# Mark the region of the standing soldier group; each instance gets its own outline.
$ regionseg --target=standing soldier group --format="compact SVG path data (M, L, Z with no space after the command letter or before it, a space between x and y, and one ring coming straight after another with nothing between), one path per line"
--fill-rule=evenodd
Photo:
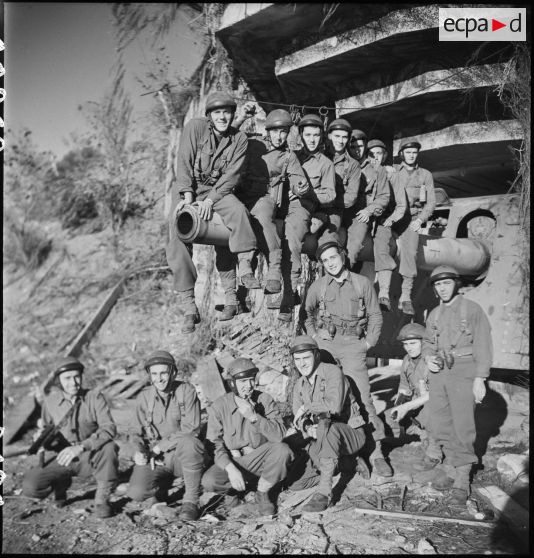
M267 115L265 140L250 139L231 125L236 113L236 101L220 91L208 97L205 118L193 119L185 126L179 152L177 182L172 192L175 209L195 202L200 219L210 220L216 211L230 231L229 247L216 246L216 263L226 298L221 320L231 320L238 311L237 282L249 289L262 288L252 271L252 259L257 248L265 254L268 264L266 292L281 292L284 260L289 267L292 300L289 307L295 303L304 235L318 236L317 258L326 272L311 285L304 302L306 335L295 338L290 351L299 377L292 390L293 424L288 430L273 397L254 388L258 369L250 359L238 358L227 367L230 391L213 402L208 411L207 440L213 448L213 464L206 471L206 450L200 435L200 404L194 386L177 378L178 368L172 355L165 351L154 351L144 363L150 385L139 394L129 430L134 464L128 495L133 501L165 501L175 476L183 478L185 487L180 519L198 520L200 489L226 494L229 506L239 502L247 489L253 489L260 514L275 514L277 488L318 487L304 511L322 511L332 502L334 473L358 472L370 476L362 449L370 445L369 461L375 474L392 477L394 473L383 452L385 429L373 403L366 361L366 352L378 342L383 321L381 309L390 310L389 287L395 263L388 249L392 236L399 239L402 283L401 306L405 314L414 315L411 293L414 281L419 232L436 207L432 174L417 165L419 142L402 143L399 152L402 162L394 168L385 166L386 146L379 140L370 140L343 119L334 120L327 129L328 143L323 147L323 124L317 115L304 115L298 126L303 148L293 153L286 144L292 121L288 111L277 109ZM478 305L459 294L460 276L454 268L440 265L429 277L440 304L430 313L426 325L408 324L398 334L407 354L403 362L399 389L391 415L396 422L417 416L425 433L425 467L436 468L435 485L449 490L451 503L465 503L469 494L471 466L474 462L474 405L482 401L493 356L488 319ZM102 394L81 388L83 364L71 357L61 362L55 372L56 386L44 401L41 428L53 426L56 444L45 446L58 454L27 473L23 486L27 495L42 498L53 491L58 505L64 505L72 475L94 475L97 481L96 514L104 518L112 514L108 499L118 479L116 428ZM172 219L166 253L185 314L182 332L192 332L200 319L194 296L196 273L189 247L178 238ZM367 234L373 234L379 295L367 278L352 271ZM276 218L284 221L283 235L276 227Z

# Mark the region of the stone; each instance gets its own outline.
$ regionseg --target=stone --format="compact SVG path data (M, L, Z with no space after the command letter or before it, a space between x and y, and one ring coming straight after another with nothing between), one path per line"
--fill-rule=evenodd
M423 539L423 538L419 540L417 547L417 554L423 555L432 554L437 554L437 553L433 545L427 540L429 539Z
M500 457L497 462L497 469L499 473L506 481L511 482L519 481L519 482L527 484L529 481L528 475L529 459L528 455L516 454L507 454Z

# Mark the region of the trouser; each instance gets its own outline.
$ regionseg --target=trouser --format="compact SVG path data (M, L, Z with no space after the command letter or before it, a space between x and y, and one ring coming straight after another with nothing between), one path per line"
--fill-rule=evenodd
M30 469L25 475L23 483L23 492L27 497L44 498L54 490L58 492L66 491L72 483L72 476L79 476L84 479L93 475L97 482L97 496L100 489L105 489L108 493L116 484L118 477L118 446L113 442L108 442L96 451L84 451L77 459L72 461L68 467L58 464L56 458L42 468L38 467Z
M249 211L251 216L251 222L258 244L259 249L268 259L268 267L267 280L272 279L280 281L282 252L281 241L277 231L274 219L276 207L274 201L269 194L258 199L250 200L244 200L244 204Z
M454 467L458 467L476 462L476 457L474 451L474 444L476 436L475 419L475 404L473 390L473 369L475 365L472 361L465 363L455 363L450 370L446 368L435 374L429 374L429 386L430 398L428 403L431 428L431 432L437 443L443 446L443 451L448 462Z
M333 340L327 340L319 339L318 342L320 348L330 353L334 360L338 361L345 375L352 380L355 385L354 394L358 400L358 392L361 400L357 403L363 406L368 416L368 421L374 426L373 437L377 442L385 438L385 434L384 425L377 415L371 396L369 377L366 361L367 347L364 339L359 339L353 335L342 335L337 332Z
M283 248L283 267L287 266L290 259L290 276L292 289L295 290L300 276L301 268L301 258L302 246L304 237L309 230L311 215L309 211L301 205L300 200L296 199L289 202L287 213L285 220L285 239L282 244Z
M407 214L402 220L394 224L392 228L392 232L398 235L400 265L399 266L399 273L404 277L417 277L417 270L416 261L419 242L419 233L412 231L409 227L411 219Z
M332 423L321 432L321 425L317 430L317 439L310 442L306 452L302 452L291 467L287 481L288 487L294 490L302 490L317 485L319 481L320 465L320 459L333 459L338 461L345 457L354 456L365 444L365 435L363 427L354 429L343 423Z
M224 253L224 258L228 259L228 253L234 254L251 251L257 248L256 238L253 231L246 208L233 194L228 194L213 204L213 211L220 215L224 224L230 229L229 248L215 247L216 252ZM166 248L167 261L173 273L174 281L174 289L179 292L193 291L197 277L197 273L191 256L192 246L184 244L177 235L173 220L174 211L170 211L169 238ZM173 190L172 208L174 208L179 201L174 197L178 195ZM227 281L231 279L227 268L223 271L218 268L223 281L223 273L228 274ZM235 259L232 258L232 272L235 286ZM218 254L217 261L217 267L220 259Z
M194 436L189 434L184 434L175 450L165 453L163 465L156 464L153 471L150 465L135 465L130 480L128 495L132 500L141 501L151 497L160 495L162 500L164 495L171 486L175 477L183 477L185 488L183 500L197 505L200 494L200 485L204 461L204 447L202 442Z
M397 267L394 259L391 255L391 247L390 243L393 236L391 227L387 227L379 224L377 225L373 241L374 259L376 272L388 270L392 271Z
M272 485L273 485L286 478L289 462L293 459L293 453L289 446L283 442L273 443L269 442L262 445L244 456L233 458L234 464L240 469L248 483L254 483L259 476ZM206 471L202 479L202 485L205 491L221 493L231 489L231 485L226 470L215 464Z

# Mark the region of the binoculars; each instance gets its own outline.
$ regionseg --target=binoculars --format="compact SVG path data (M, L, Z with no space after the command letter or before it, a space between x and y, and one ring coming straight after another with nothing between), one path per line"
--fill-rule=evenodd
M441 350L435 358L441 371L446 366L450 370L454 364L454 355L450 352L448 352Z

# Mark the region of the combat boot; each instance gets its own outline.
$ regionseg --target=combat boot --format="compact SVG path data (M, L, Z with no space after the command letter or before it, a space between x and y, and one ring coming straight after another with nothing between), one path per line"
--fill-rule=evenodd
M318 492L314 493L312 497L308 503L302 507L302 512L321 512L326 510L328 506L329 502L329 497Z
M270 294L275 294L280 293L282 287L281 282L280 280L274 279L267 279L265 287L265 291Z
M247 289L260 289L261 285L253 273L251 265L252 255L253 257L253 251L238 253L238 275L240 284Z
M472 464L468 464L454 468L454 482L447 497L447 501L451 504L464 505L469 497L470 491L470 475Z
M441 464L441 465L434 468L433 473L433 477L431 481L431 486L436 489L441 490L445 490L451 488L454 482L453 474L454 476L453 468L445 464Z
M184 317L183 325L181 331L183 333L191 333L195 331L195 325L200 323L200 316L198 312L194 314L189 314Z
M368 481L371 477L371 473L370 469L365 460L362 456L357 456L356 459L356 473L364 479Z
M317 491L306 505L302 509L303 512L320 512L327 509L332 492L333 478L336 465L336 460L332 458L320 458L319 461L320 479Z
M109 518L112 514L112 509L109 502L109 498L113 489L114 484L110 482L102 482L97 484L97 488L96 490L94 504L95 502L95 516L99 518Z
M197 505L191 502L183 502L181 508L178 518L181 520L192 521L196 521L199 517L199 509Z
M219 317L219 321L226 321L230 320L238 314L238 306L236 305L225 305Z
M255 500L258 507L259 512L261 516L269 515L273 515L275 512L275 508L274 504L270 500L268 492L256 491L255 496Z
M385 477L392 477L394 473L392 468L385 459L384 457L378 457L373 460L373 468L377 475Z
M391 303L389 298L387 297L380 297L378 301L380 306L382 310L389 312L391 311Z
M401 301L401 307L402 311L405 315L414 316L415 312L412 301L410 300L404 300L406 301Z
M67 489L64 487L58 487L54 489L54 506L59 509L64 508L67 504Z

